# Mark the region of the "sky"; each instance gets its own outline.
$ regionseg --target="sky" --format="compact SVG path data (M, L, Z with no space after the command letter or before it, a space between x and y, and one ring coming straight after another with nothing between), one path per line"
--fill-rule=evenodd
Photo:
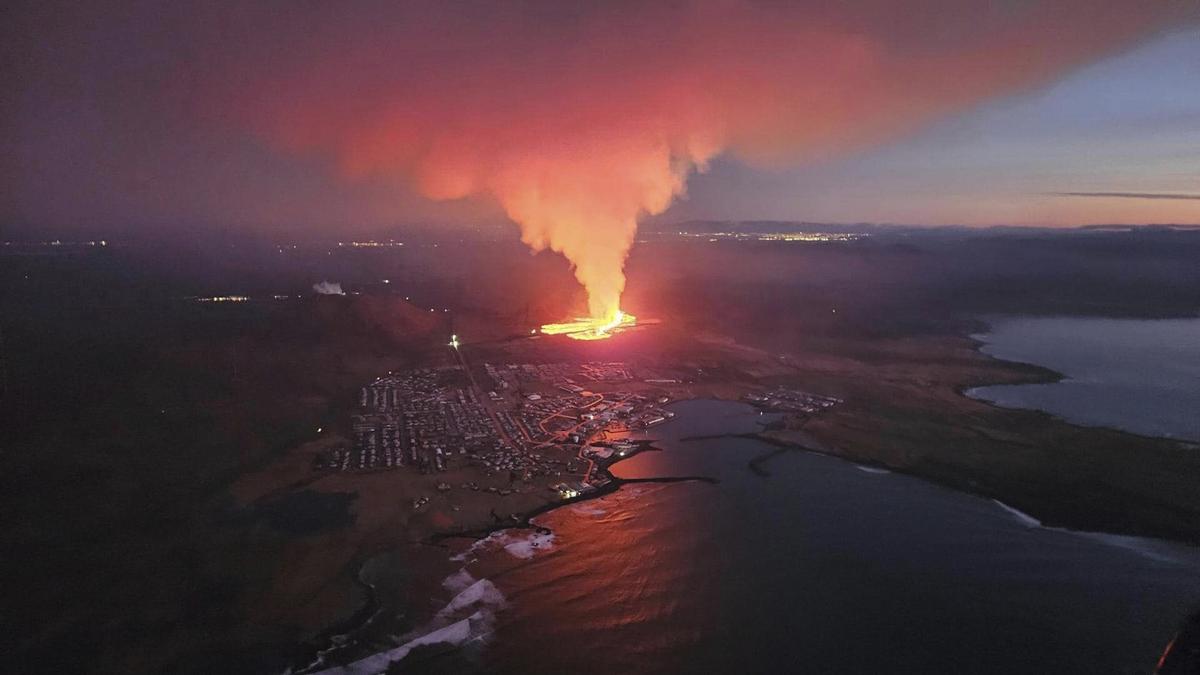
M1200 31L1193 2L977 0L892 3L763 2L599 3L246 3L224 7L154 2L14 3L6 7L0 36L5 96L0 104L0 229L39 236L192 229L342 234L412 224L518 223L529 246L562 252L579 265L580 250L613 250L603 269L622 262L638 220L771 219L848 223L1071 225L1102 223L1200 223Z
M666 220L710 219L729 220L770 219L849 223L1070 225L1091 224L1200 223L1200 29L1182 26L1073 71L1044 86L1000 98L937 121L913 135L843 158L785 170L760 171L734 161L720 160L690 183L689 196L663 215ZM1179 199L1150 197L1169 194Z

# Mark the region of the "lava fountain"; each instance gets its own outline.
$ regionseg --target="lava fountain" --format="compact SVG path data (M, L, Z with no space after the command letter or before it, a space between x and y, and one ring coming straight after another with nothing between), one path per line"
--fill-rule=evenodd
M544 326L541 332L583 339L602 339L635 321L618 309L625 284L624 264L636 240L639 218L661 214L686 193L687 179L724 153L761 167L831 159L918 132L929 124L991 99L1049 85L1064 73L1194 17L1194 0L1147 2L1143 0L1060 0L1050 3L974 0L909 4L901 11L885 0L762 2L751 0L700 0L666 3L591 3L563 12L559 0L532 0L520 3L387 2L356 12L341 11L335 3L304 3L305 10L258 15L203 13L223 45L197 106L223 128L232 118L284 151L328 157L347 178L402 181L430 200L482 199L499 206L531 249L563 255L588 297L587 318ZM286 14L279 30L246 29L240 49L226 50L228 26L272 25ZM407 202L372 207L380 213Z
M564 334L571 338L581 340L597 340L611 337L613 333L636 325L636 317L617 309L608 319L600 319L588 317L578 317L569 322L546 324L541 327L541 333L549 335L557 335Z

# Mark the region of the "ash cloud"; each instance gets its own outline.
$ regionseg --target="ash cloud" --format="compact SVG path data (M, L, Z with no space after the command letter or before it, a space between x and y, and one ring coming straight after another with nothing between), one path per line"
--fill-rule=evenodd
M23 53L12 87L30 130L8 157L36 158L4 169L35 192L57 174L27 170L38 162L74 167L80 155L106 159L79 178L81 199L138 196L149 213L169 215L177 185L192 184L183 168L216 156L241 169L203 183L193 200L207 208L216 193L238 190L243 179L270 175L269 169L237 154L262 149L328 168L352 185L390 185L440 201L467 198L498 204L533 250L551 249L567 257L588 294L591 315L608 318L616 311L625 282L623 266L642 216L660 213L686 193L687 178L723 153L754 164L781 165L827 158L892 139L988 99L1036 87L1178 23L1196 19L1193 1L1063 0L1052 2L969 0L808 2L704 1L666 3L532 1L515 3L434 2L195 4L123 3L52 6L30 3L7 30L9 49ZM63 115L80 118L74 137L53 126ZM125 181L116 191L103 182L115 174ZM255 200L243 199L240 210L257 214Z
M1111 2L999 3L983 0L951 3L824 3L690 2L671 4L588 4L570 10L534 3L508 7L447 5L375 17L370 26L350 20L296 42L284 63L249 64L252 98L237 90L223 99L240 101L245 120L280 149L329 157L347 176L407 179L434 200L480 195L497 200L532 249L563 253L588 294L590 315L600 320L614 317L625 282L623 268L641 216L660 213L685 193L688 176L725 151L757 164L794 163L841 153L891 138L985 99L1040 84L1148 35L1172 16L1171 5L1126 1Z

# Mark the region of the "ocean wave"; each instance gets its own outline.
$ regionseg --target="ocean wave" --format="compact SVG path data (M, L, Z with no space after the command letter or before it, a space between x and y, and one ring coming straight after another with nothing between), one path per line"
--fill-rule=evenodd
M490 631L492 621L487 612L479 611L463 619L429 632L392 649L377 653L344 666L340 666L321 671L315 675L375 675L385 672L391 664L404 658L414 649L419 646L446 643L460 646Z
M1170 545L1158 540L1142 537L1095 532L1091 532L1064 530L1073 534L1097 541L1108 545L1126 549L1158 562L1177 564L1187 564L1184 560L1160 550Z
M506 536L500 543L508 554L521 559L529 559L539 552L552 549L555 538L554 534L549 532L535 532L524 537Z
M443 587L452 592L457 594L476 582L476 580L465 567L446 577L442 582Z
M459 553L454 555L449 558L452 562L463 562L467 561L468 557L476 553L480 547L480 543L485 540L477 540L471 544L468 548Z
M591 504L585 502L577 505L571 508L571 512L580 515L599 516L606 515L607 511Z
M1038 519L998 500L990 500L1011 515L1024 526L1031 528L1038 528L1088 539L1110 546L1125 549L1157 562L1176 564L1187 564L1184 560L1164 550L1171 548L1171 543L1146 537L1076 530L1057 527L1047 527Z
M464 567L443 580L443 586L453 591L457 590L456 594L434 617L425 627L402 638L403 642L399 646L376 653L348 664L319 671L316 675L374 675L385 672L391 664L404 658L414 649L422 645L449 644L460 647L472 641L483 640L493 631L495 623L495 611L506 606L506 598L493 582L487 579L475 580Z
M504 535L504 531L498 531L492 533L485 537L476 540L466 549L460 553L450 557L450 560L456 562L463 562L480 551L486 548Z
M505 598L493 582L487 579L481 579L468 586L461 591L441 610L437 614L435 618L440 619L450 618L468 608L479 606L491 608L502 608L505 603Z
M872 474L888 474L892 473L890 470L878 467L867 466L861 465L855 465L855 469L856 468L861 471Z
M492 533L488 536L472 543L470 547L462 552L451 557L451 561L462 562L481 551L497 547L501 548L514 557L522 559L531 559L538 551L552 550L555 539L554 533L546 531L537 531L524 534L514 534L506 530Z
M992 499L991 501L1005 511L1014 517L1019 522L1027 527L1042 527L1042 522L1038 519L996 499Z
M312 675L374 675L386 671L390 664L404 658L417 646L445 643L460 647L469 642L483 640L492 632L495 622L495 612L506 605L506 597L489 579L475 579L465 566L444 578L442 586L455 595L434 617L426 626L407 635L398 637L399 646L374 654L348 664L318 671ZM464 562L480 551L501 548L511 556L521 559L530 559L539 552L552 549L555 535L547 530L513 532L502 529L474 542L464 551L451 557L452 561Z

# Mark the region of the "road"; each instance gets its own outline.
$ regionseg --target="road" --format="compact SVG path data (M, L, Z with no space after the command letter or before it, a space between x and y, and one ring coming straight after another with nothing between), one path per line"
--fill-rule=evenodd
M500 421L490 399L478 385L463 352L463 344L459 342L458 346L447 346L454 354L461 368L468 377L472 390L487 412L495 429L501 438L513 448L518 448L523 446L509 435Z

